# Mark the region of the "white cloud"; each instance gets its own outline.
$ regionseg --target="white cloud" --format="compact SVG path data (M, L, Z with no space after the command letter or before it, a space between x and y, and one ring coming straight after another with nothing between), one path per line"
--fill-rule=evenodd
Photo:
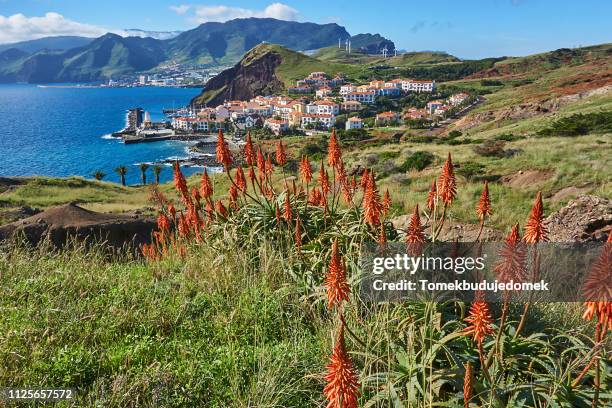
M121 33L116 30L110 30L94 25L80 23L66 18L60 14L53 12L47 12L43 17L27 17L21 13L8 16L0 15L0 43L9 43L34 39L50 36L71 35L91 37L96 37L109 32Z
M191 19L193 22L200 23L215 21L216 22L223 22L234 19L239 18L259 17L260 18L273 18L283 20L294 21L298 19L298 11L290 6L280 3L272 3L262 10L257 10L220 5L214 6L195 6L195 16Z
M183 5L185 4L181 5L170 6L169 9L177 14L182 15L186 13L190 10L191 6L189 5Z

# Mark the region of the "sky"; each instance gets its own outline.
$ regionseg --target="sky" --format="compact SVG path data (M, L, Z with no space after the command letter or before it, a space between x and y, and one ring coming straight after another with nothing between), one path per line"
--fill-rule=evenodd
M397 48L412 51L432 50L445 51L462 58L480 58L494 56L521 56L566 47L573 47L612 42L612 0L458 0L417 1L409 0L348 1L344 0L272 1L214 1L106 0L88 6L84 0L0 0L0 43L8 43L55 35L80 35L94 37L109 32L121 34L123 29L139 29L155 31L187 30L207 21L224 21L235 18L252 17L270 17L286 20L341 24L352 35L360 33L378 33L394 41Z

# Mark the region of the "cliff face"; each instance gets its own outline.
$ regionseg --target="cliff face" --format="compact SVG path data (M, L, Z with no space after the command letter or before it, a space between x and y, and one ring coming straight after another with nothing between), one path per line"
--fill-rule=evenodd
M215 106L221 104L226 100L247 100L259 95L268 95L282 91L286 88L283 83L276 75L276 69L282 62L282 56L278 53L271 51L261 54L255 58L249 58L249 54L233 67L222 72L217 76L211 79L207 84L204 92L192 100L192 104Z

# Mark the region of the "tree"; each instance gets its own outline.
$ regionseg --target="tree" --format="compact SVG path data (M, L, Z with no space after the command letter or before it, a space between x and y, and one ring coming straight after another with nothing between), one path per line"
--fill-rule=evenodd
M119 175L120 175L121 180L121 184L124 186L126 186L126 181L125 177L127 173L127 167L124 165L119 165L115 170L115 172Z
M145 163L140 163L139 166L141 173L142 184L145 185L147 184L146 177L146 173L149 167L149 164Z
M154 174L155 180L155 184L159 184L159 176L163 169L161 166L158 165L154 165L152 169Z
M99 181L103 179L106 175L106 174L99 170L98 170L94 172L93 175L94 178Z

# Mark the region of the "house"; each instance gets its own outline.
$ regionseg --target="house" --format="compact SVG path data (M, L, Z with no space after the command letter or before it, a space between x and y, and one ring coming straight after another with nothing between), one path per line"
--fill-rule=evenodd
M326 100L316 101L311 104L307 105L307 113L328 114L335 115L339 114L339 105L334 102Z
M376 95L374 91L365 91L359 92L353 92L349 93L344 97L344 101L357 101L361 103L369 104L374 103L376 99Z
M449 106L444 105L434 110L433 114L439 116L445 116L449 110L450 108Z
M355 91L355 86L354 88L353 84L345 84L340 87L340 95L344 97L344 96Z
M269 129L276 135L278 135L285 131L287 131L289 127L287 120L269 118L265 120L264 124L264 128L268 128Z
M404 80L401 84L402 90L406 92L431 92L435 91L436 87L435 81L421 80Z
M384 87L384 86L380 88L376 88L374 91L377 97L378 96L388 96L392 97L395 96L399 96L401 93L401 89L397 87Z
M346 121L345 125L345 129L348 130L354 129L358 129L363 127L363 122L361 118L357 117L351 117Z
M444 101L439 100L435 100L427 103L426 107L427 111L430 115L435 113L433 112L443 106L444 106Z
M332 94L332 90L331 88L327 86L324 86L316 90L315 94L317 98L323 98L328 96Z
M341 103L340 108L342 111L349 112L353 112L361 110L363 106L361 102L355 101L345 101Z
M387 125L398 121L400 116L397 112L388 111L384 112L383 112L376 115L375 122L376 125Z
M310 125L315 125L323 126L327 128L332 127L335 123L335 116L330 114L307 114L309 113L301 115L301 127L304 128Z
M182 116L173 118L172 123L172 127L179 130L190 131L207 132L210 128L210 123L209 119L200 117L186 117Z
M451 95L448 100L451 105L455 106L459 105L465 101L469 96L467 93L456 93L458 94Z
M425 109L409 108L404 114L404 119L407 120L414 120L423 119L427 117L427 112Z

